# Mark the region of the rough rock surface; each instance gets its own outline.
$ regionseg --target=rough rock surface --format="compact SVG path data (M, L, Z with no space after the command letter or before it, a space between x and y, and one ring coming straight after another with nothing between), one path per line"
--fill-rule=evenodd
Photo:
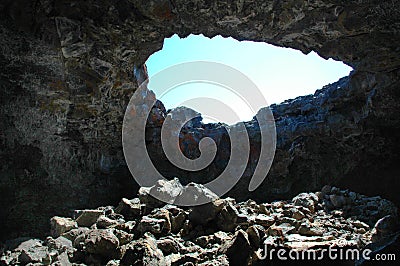
M101 207L92 211L104 210L103 215L114 222L102 229L98 229L101 218L92 226L69 230L57 238L47 237L45 241L34 239L18 239L5 243L0 261L0 265L11 265L33 263L57 265L128 265L255 265L265 265L263 258L265 251L272 248L300 251L306 249L320 252L329 247L362 249L368 247L374 252L384 249L388 250L400 234L397 209L393 203L379 197L369 197L333 187L330 191L311 193L303 193L290 200L258 204L250 200L238 203L229 198L219 200L225 207L218 212L223 213L224 208L235 208L239 219L230 221L234 226L228 230L221 230L217 222L219 218L215 216L204 225L191 222L190 215L196 208L181 208L171 205L149 208L149 215L139 214L133 219L128 212L126 217L115 213L119 207ZM333 193L342 196L346 199L346 204L340 208L335 208L329 196ZM178 215L182 213L185 221L175 226L174 231L164 225ZM304 202L311 199L315 204L313 209L298 204L299 197ZM215 205L209 204L203 206L205 212L211 213L215 211ZM292 218L293 214L301 211L305 215L299 219ZM347 261L337 261L335 265L347 264ZM372 210L372 206L386 206ZM320 193L322 197L315 199L315 195ZM138 197L130 202L139 202ZM127 204L126 199L122 199L123 205Z
M51 227L51 234L53 237L57 237L64 233L69 231L72 229L78 228L78 223L70 218L66 218L54 216L55 217L52 217L50 221Z
M123 114L130 96L147 74L143 64L150 54L161 48L163 39L175 33L185 36L191 33L197 34L231 36L239 40L261 41L280 46L295 48L305 53L315 51L323 57L341 60L356 69L350 76L323 88L313 95L297 98L272 107L277 125L278 147L271 173L261 187L252 194L246 192L248 179L244 178L231 193L241 199L250 197L263 201L269 198L289 198L306 190L319 188L324 184L334 184L371 195L380 192L384 197L399 203L397 164L399 160L399 72L400 10L394 1L365 0L361 1L320 0L312 1L193 1L91 0L87 1L21 0L5 0L0 3L2 17L0 23L0 177L0 216L3 222L0 233L2 239L27 234L40 235L47 231L49 218L54 214L67 215L73 210L116 203L122 197L133 197L138 188L132 181L123 158L120 136ZM213 135L223 134L223 127L213 126ZM254 121L246 124L257 132Z

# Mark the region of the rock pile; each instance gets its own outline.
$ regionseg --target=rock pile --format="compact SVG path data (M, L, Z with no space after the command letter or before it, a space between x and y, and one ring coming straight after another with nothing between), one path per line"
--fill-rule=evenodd
M372 242L378 241L398 230L397 209L393 203L379 197L369 197L335 187L325 186L321 191L314 193L302 193L291 200L259 204L251 200L238 203L232 198L216 199L207 204L189 208L183 208L170 204L163 204L147 193L153 188L141 188L138 199L122 199L117 207L107 206L92 210L76 210L73 218L55 217L51 218L51 234L44 241L37 239L18 239L5 243L0 265L125 265L256 265L262 262L265 247L279 247L298 250L311 249L317 250L329 246L343 246L343 242L338 241L345 240L345 246L361 249ZM203 191L209 196L209 192L202 185L190 184ZM156 184L170 188L173 181Z

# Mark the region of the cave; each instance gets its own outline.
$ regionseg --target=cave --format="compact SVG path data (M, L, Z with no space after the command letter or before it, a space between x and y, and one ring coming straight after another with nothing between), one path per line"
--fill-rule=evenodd
M134 198L139 188L132 180L124 159L121 140L122 121L129 99L147 75L144 64L149 56L162 48L164 39L175 34L185 37L192 33L212 37L218 35L296 49L306 54L313 51L323 58L341 61L355 69L350 75L325 86L313 94L271 105L276 125L277 141L275 157L270 172L258 189L249 193L247 189L249 179L243 178L228 194L240 200L252 199L258 202L290 198L301 192L315 191L326 185L338 186L370 196L380 196L400 205L398 165L400 153L400 105L399 74L400 10L393 1L335 1L331 0L311 1L147 1L136 0L110 1L52 1L5 0L0 3L0 9L3 15L0 21L1 66L0 77L0 145L1 149L0 192L1 241L22 236L43 237L49 230L49 219L56 215L71 215L74 209L94 208L101 205L116 205L122 197Z

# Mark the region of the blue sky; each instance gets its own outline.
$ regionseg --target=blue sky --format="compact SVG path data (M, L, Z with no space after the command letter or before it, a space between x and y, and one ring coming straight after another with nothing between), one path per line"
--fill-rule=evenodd
M244 110L235 97L211 85L190 85L191 87L182 86L165 95L159 95L157 88L152 87L151 76L168 67L179 63L202 60L222 63L237 69L250 78L260 89L269 104L277 103L303 95L311 94L325 85L336 81L340 78L349 74L351 67L331 59L325 60L312 51L308 56L294 49L276 47L268 44L245 41L240 42L232 38L225 38L218 36L211 39L200 35L192 35L182 39L175 35L170 38L165 39L163 49L150 56L146 63L150 79L149 88L155 92L157 97L163 102L167 109L183 105L190 107L190 99L198 97L207 97L221 99L233 108L240 110L239 120L249 120L254 115L254 111Z

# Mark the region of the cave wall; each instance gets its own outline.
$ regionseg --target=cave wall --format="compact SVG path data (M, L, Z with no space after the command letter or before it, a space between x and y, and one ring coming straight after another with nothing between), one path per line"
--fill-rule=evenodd
M39 235L48 230L48 217L58 214L68 214L69 210L113 203L122 196L133 196L137 188L131 179L124 163L120 140L123 112L130 97L137 87L134 69L140 71L148 56L162 47L163 39L177 33L182 37L191 33L195 34L231 36L239 40L263 41L276 45L298 49L305 53L315 51L322 57L344 61L356 70L350 77L325 88L313 96L304 97L272 107L277 121L278 149L270 176L254 197L285 197L296 191L313 189L326 182L351 186L355 191L382 194L392 199L396 197L399 186L397 173L399 122L399 72L400 10L393 1L364 0L354 1L317 0L313 1L215 1L199 0L186 1L102 0L98 1L6 0L1 2L0 41L0 124L0 195L1 238L29 235ZM241 195L243 186L237 186L231 193Z

